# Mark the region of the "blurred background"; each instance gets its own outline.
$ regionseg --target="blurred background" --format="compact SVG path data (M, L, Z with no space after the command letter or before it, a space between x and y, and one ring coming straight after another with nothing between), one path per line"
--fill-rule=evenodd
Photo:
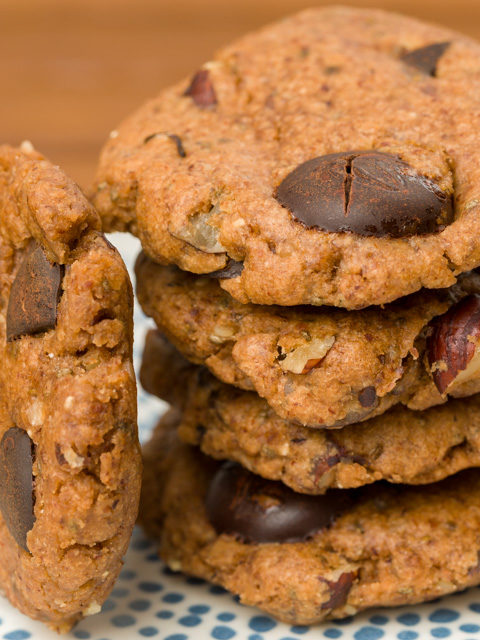
M85 187L92 181L97 153L109 131L144 99L157 93L160 88L189 74L212 55L216 49L244 32L306 7L331 3L320 0L150 0L0 0L0 141L16 144L25 139L31 140L35 146ZM446 25L480 39L480 0L344 0L341 4L394 10Z

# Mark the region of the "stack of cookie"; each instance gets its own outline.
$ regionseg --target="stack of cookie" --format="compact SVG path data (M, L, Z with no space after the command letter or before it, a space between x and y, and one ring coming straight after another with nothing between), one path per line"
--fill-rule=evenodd
M187 81L161 93L115 131L102 153L95 202L108 229L131 230L139 236L144 250L136 265L139 302L159 327L147 339L142 376L144 386L176 407L161 423L146 450L142 523L158 538L161 555L170 566L212 580L285 621L307 624L329 617L345 617L369 606L421 602L480 582L480 472L471 468L480 464L480 355L480 279L473 270L480 264L480 73L480 46L449 31L378 11L331 8L307 11L234 43Z

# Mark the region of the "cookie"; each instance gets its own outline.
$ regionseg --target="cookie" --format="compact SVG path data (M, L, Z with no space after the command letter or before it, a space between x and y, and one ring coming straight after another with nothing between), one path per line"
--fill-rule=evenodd
M258 607L289 624L312 624L328 618L341 618L370 607L409 604L426 601L479 583L480 525L480 472L476 470L464 472L440 483L418 487L395 486L377 483L367 488L348 491L332 491L323 496L307 496L295 493L280 483L263 480L233 463L218 464L186 445L180 445L175 437L175 416L165 418L144 451L145 470L141 506L141 522L149 535L158 541L159 553L172 569L201 577L221 585L239 597L240 602Z
M182 441L200 447L204 453L216 459L236 461L254 473L271 480L279 480L299 493L322 494L330 488L349 489L384 479L392 483L421 484L435 482L466 468L480 466L480 395L450 402L423 412L417 412L398 406L382 415L358 425L352 425L336 431L313 430L282 419L255 393L240 390L220 382L203 368L188 364L158 332L151 331L147 336L141 372L141 381L146 390L169 402L182 413L178 421L178 435Z
M456 33L387 12L340 7L310 9L235 41L193 75L150 100L112 133L101 154L94 199L108 229L129 230L138 235L147 254L161 264L175 264L187 271L212 274L241 303L330 305L354 309L386 303L421 289L451 287L459 274L480 265L480 153L475 132L480 124L480 45Z
M480 327L480 276L475 272L462 276L459 283L448 290L423 291L383 308L374 307L356 312L308 307L292 308L240 304L220 288L215 280L191 275L172 267L161 267L142 254L136 265L138 298L146 314L153 317L157 325L187 358L198 364L204 364L221 380L244 389L256 390L282 418L313 427L340 427L378 415L400 402L412 409L422 410L445 401L449 395L453 397L466 396L480 391L480 358L476 356Z
M67 631L80 617L98 612L119 573L137 513L141 475L141 463L136 424L136 387L132 361L132 290L127 271L117 251L102 234L99 216L70 178L25 144L24 151L0 146L0 348L0 587L13 604L30 617L43 621L58 631Z

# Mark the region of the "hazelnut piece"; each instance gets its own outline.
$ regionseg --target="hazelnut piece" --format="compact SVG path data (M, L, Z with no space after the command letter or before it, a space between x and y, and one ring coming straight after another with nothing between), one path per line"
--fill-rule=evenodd
M454 305L443 315L434 319L431 324L433 330L427 341L427 355L434 382L441 394L449 393L452 389L480 375L480 295L470 295Z

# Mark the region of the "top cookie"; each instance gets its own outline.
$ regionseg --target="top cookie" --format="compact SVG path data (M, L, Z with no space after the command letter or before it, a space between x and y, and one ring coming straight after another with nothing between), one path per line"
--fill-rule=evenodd
M476 132L480 123L480 46L454 32L381 11L333 7L309 10L247 36L222 51L190 79L160 93L114 131L101 156L94 199L108 229L130 230L139 235L146 252L159 263L174 263L186 271L217 274L222 286L242 303L333 305L353 309L388 302L422 288L450 287L460 273L480 265L480 154Z
M66 631L79 618L99 611L120 570L137 512L140 486L141 465L136 424L136 391L132 360L132 293L127 271L117 251L110 245L100 231L100 218L74 183L26 145L26 152L0 146L0 561L0 587L18 609L60 631Z

